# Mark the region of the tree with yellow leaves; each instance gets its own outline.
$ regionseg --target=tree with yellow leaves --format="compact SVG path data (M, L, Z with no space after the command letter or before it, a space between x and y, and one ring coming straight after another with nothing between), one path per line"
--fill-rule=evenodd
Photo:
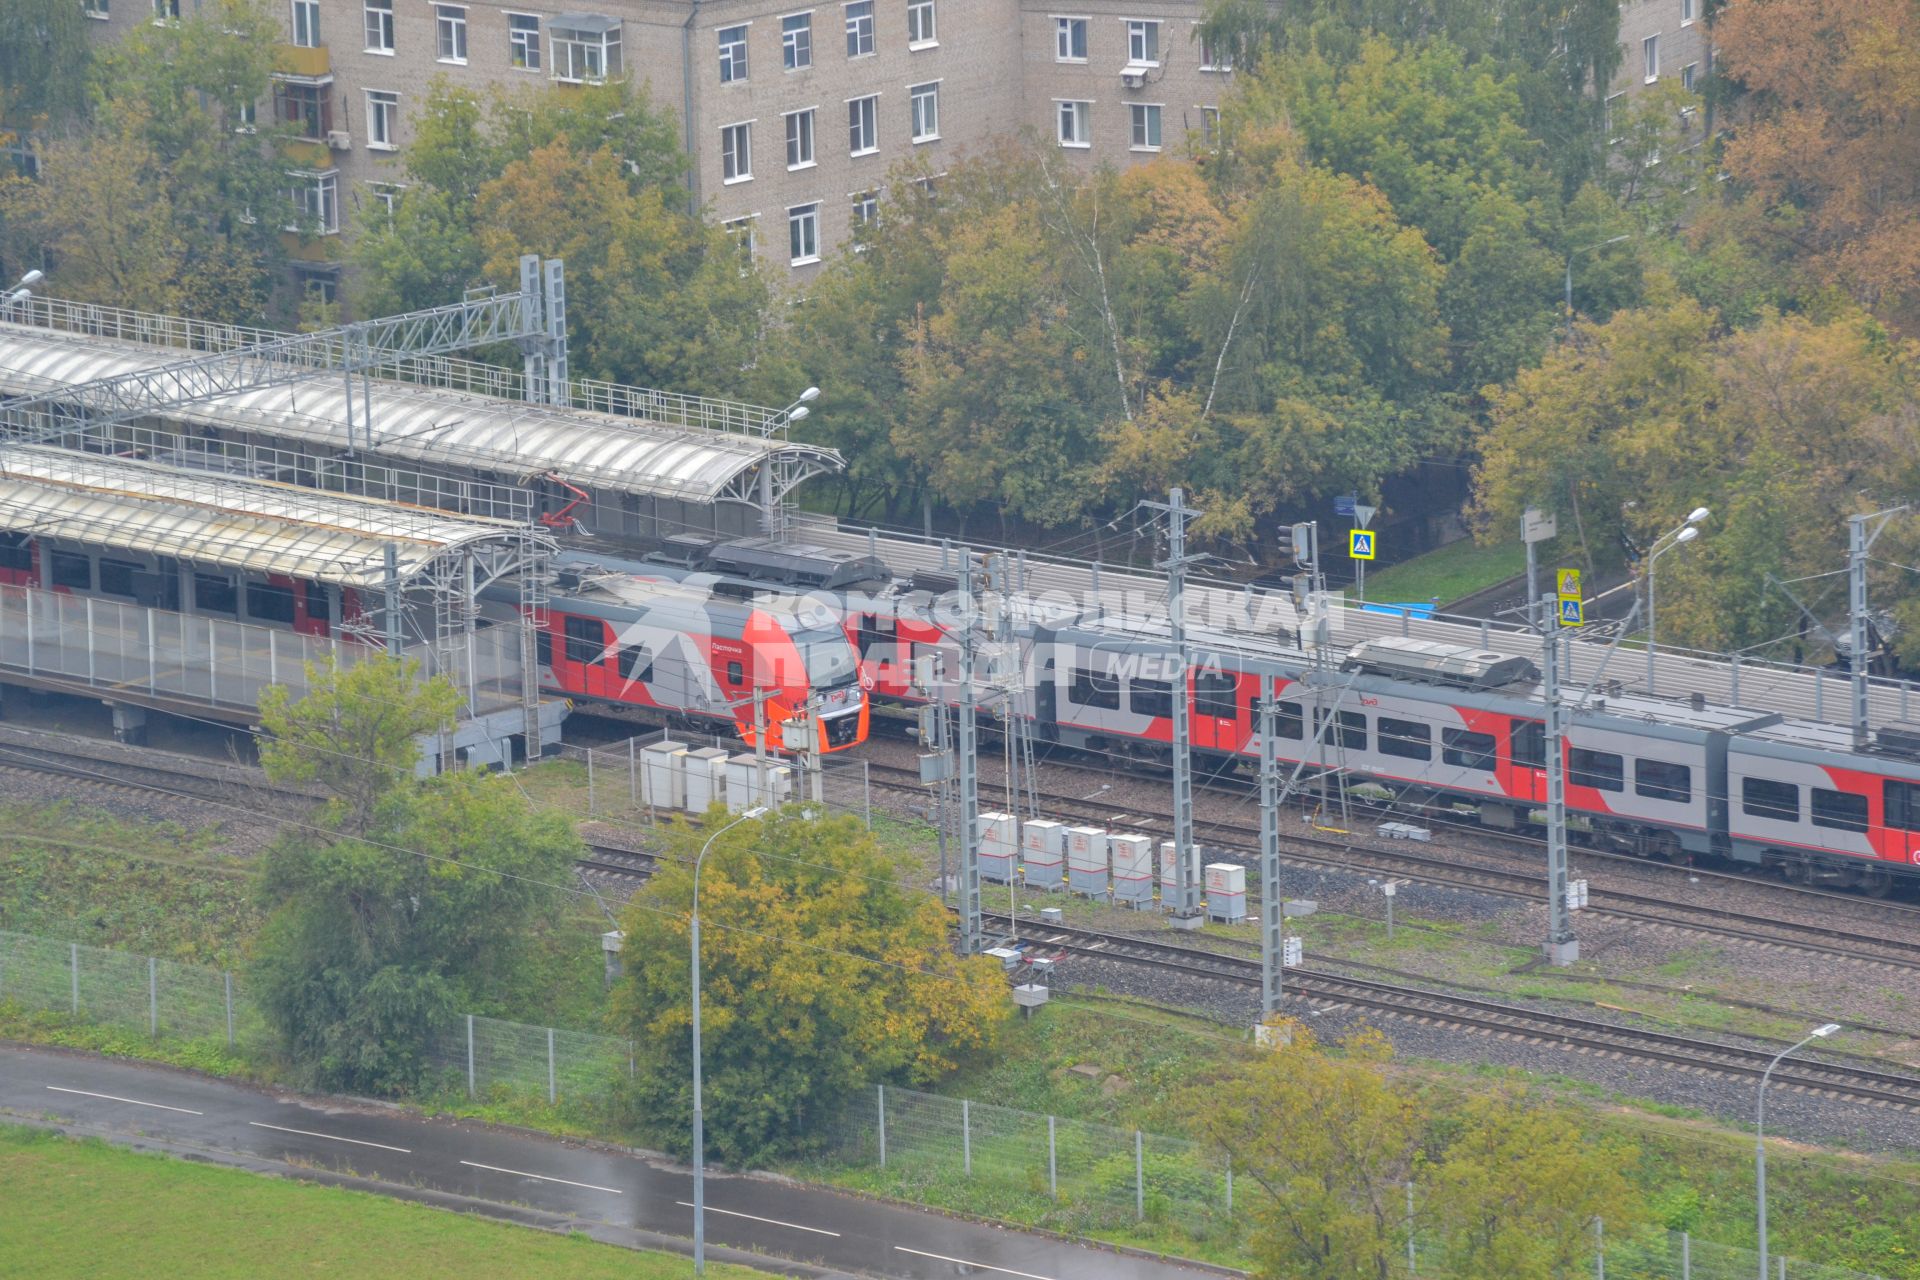
M999 966L988 957L956 958L947 943L947 917L937 901L900 883L902 869L855 820L780 816L740 824L715 842L701 873L702 991L706 1134L709 1153L738 1166L815 1145L843 1106L867 1103L873 1082L928 1083L952 1069L960 1057L989 1045L1011 1008ZM640 1047L632 1099L640 1118L668 1145L685 1135L691 1108L689 924L695 854L703 833L689 833L624 918L628 972L614 994L615 1018Z

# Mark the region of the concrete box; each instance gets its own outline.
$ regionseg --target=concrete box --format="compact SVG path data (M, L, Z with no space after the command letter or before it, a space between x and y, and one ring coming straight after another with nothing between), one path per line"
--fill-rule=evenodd
M1088 896L1104 896L1108 890L1109 860L1107 833L1104 829L1091 827L1072 827L1067 830L1067 850L1068 882L1070 891Z
M679 810L685 807L684 755L688 748L683 742L664 740L641 748L641 785L643 802L655 808Z
M977 814L980 850L980 870L983 879L997 883L1009 883L1014 879L1018 853L1018 819L1010 814L990 812Z
M1148 836L1134 834L1115 834L1108 837L1114 901L1139 906L1153 902L1153 843Z
M721 748L710 747L691 750L685 754L685 808L691 814L704 814L713 804L724 802L725 792L727 752Z
M739 814L757 805L775 809L791 800L793 787L792 768L768 758L764 764L764 785L760 779L760 763L754 755L735 755L726 762L726 801L729 812Z
M1175 886L1175 841L1162 841L1159 847L1159 880L1163 899L1167 898ZM1189 849L1190 871L1190 883L1201 884L1202 869L1200 847L1196 845Z
M1035 819L1023 823L1021 832L1022 858L1025 868L1024 880L1028 888L1056 889L1063 883L1067 832L1065 824L1053 820Z
M1206 906L1208 918L1233 923L1246 919L1245 867L1239 864L1216 863L1205 866Z

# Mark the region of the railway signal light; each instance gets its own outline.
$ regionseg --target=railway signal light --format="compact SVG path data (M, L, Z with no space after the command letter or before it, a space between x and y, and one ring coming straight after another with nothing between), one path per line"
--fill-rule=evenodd
M1280 550L1290 556L1295 564L1305 567L1312 567L1317 557L1317 546L1316 525L1312 522L1302 522L1280 527L1277 534Z

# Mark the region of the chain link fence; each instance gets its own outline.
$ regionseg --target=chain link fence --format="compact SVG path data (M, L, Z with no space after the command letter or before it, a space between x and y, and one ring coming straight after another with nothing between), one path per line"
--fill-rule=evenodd
M428 1058L455 1088L463 1088L469 1098L497 1100L513 1098L559 1102L603 1103L611 1098L620 1081L631 1078L634 1068L634 1043L623 1038L516 1023L467 1014L454 1029L435 1038Z
M31 1011L65 1014L77 1021L139 1033L156 1040L221 1045L231 1051L250 1051L266 1046L267 1032L256 1008L228 971L0 930L0 1001Z
M1758 1251L1693 1239L1687 1232L1675 1232L1609 1244L1605 1250L1603 1280L1753 1280L1759 1273ZM1803 1261L1775 1255L1769 1259L1768 1273L1771 1280L1883 1280L1878 1276L1841 1267Z

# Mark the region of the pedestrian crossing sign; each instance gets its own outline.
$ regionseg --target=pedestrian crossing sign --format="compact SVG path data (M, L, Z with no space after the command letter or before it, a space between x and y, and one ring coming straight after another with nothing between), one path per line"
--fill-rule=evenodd
M1583 602L1579 597L1563 596L1559 598L1559 624L1563 627L1583 626Z
M1358 560L1374 560L1376 547L1374 531L1360 529L1352 529L1349 534L1349 550L1350 558Z

